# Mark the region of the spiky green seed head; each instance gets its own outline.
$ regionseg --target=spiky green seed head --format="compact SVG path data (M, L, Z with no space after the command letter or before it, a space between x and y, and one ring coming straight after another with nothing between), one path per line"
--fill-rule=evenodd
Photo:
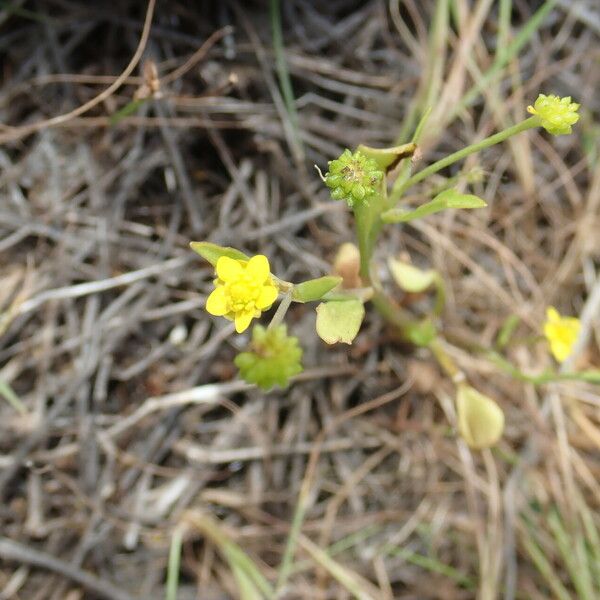
M240 371L240 375L246 382L255 384L263 389L267 390L277 385L283 388L287 387L290 378L303 370L301 362L303 352L296 337L288 336L286 325L281 325L268 329L257 324L253 329L250 350L239 354L235 357L234 362Z
M375 194L384 174L374 159L369 158L359 151L353 153L347 148L339 158L328 163L329 169L325 176L325 183L329 187L332 198L336 200L345 200L352 209L356 202L368 202L369 197Z

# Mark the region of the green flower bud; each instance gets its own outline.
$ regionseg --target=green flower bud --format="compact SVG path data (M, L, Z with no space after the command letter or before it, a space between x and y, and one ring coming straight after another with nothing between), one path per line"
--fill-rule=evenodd
M329 169L325 176L325 183L330 189L332 198L336 200L345 200L351 208L355 202L368 201L368 198L377 192L377 187L383 177L383 171L378 167L377 163L373 158L369 158L359 151L353 153L347 148L339 158L328 163Z
M505 419L503 411L493 399L481 393L466 383L458 385L456 401L458 422L458 428L461 435L470 447L474 449L480 449L492 447L498 442L504 432Z
M581 104L571 102L571 96L562 98L552 94L548 95L540 94L533 105L527 108L528 112L539 117L541 126L552 135L570 134L572 130L571 126L579 120L578 110Z
M235 357L234 362L238 368L241 376L246 382L255 384L263 389L267 390L277 385L283 388L287 387L289 378L303 371L301 360L303 352L296 337L287 336L287 329L284 324L270 329L257 325L253 329L251 346L250 350L239 354Z

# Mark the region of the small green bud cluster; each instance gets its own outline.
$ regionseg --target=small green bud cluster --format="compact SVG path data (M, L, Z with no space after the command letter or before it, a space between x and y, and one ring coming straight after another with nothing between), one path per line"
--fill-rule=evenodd
M283 388L287 386L290 378L303 370L301 362L303 352L296 337L288 336L286 325L281 325L269 329L257 324L253 329L251 347L250 351L243 352L237 355L234 361L240 372L241 377L247 382L255 384L262 388L267 390L277 385Z
M330 189L332 198L336 200L345 200L351 208L358 202L364 201L377 192L377 187L383 177L383 172L373 158L369 158L359 151L353 153L347 148L339 158L328 163L329 169L325 176L325 183Z
M553 135L560 135L569 134L573 131L571 126L579 120L579 116L577 112L581 105L572 101L570 96L561 98L553 94L548 95L540 94L533 105L527 108L528 112L539 117L541 126L549 133Z

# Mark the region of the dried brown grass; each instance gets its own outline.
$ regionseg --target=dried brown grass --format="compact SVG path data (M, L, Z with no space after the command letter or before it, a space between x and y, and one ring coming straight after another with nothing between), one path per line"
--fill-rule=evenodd
M13 142L0 148L0 298L5 316L0 344L0 379L12 387L28 411L23 415L0 403L1 531L0 598L163 598L170 535L186 515L211 514L274 585L303 480L310 483L301 537L283 598L347 598L350 592L324 563L323 549L364 592L379 598L586 598L597 583L585 581L585 571L598 578L600 399L597 389L573 383L538 388L511 380L468 349L492 344L507 317L515 313L522 320L510 358L523 369L542 370L550 362L537 337L546 304L583 317L590 342L578 353L578 365L599 364L598 274L600 214L598 20L592 5L559 3L497 82L449 121L451 110L493 60L499 22L498 3L459 1L454 23L444 32L445 58L427 52L434 2L283 2L284 38L299 116L302 162L276 80L266 7L231 1L195 7L181 2L158 3L147 43L140 44L145 3L131 1L108 6L55 0L41 5L17 2L0 14L0 48L4 78L0 96L1 140ZM295 280L323 274L338 245L353 238L345 208L331 201L311 168L360 143L383 146L393 142L424 72L429 73L436 106L421 160L429 161L519 119L540 90L573 95L585 108L576 135L553 139L537 131L472 157L464 167L486 173L475 189L490 205L485 211L440 215L387 233L379 255L408 251L417 264L431 264L444 275L449 291L444 323L452 355L477 387L497 399L507 414L507 433L496 450L473 454L455 435L452 390L428 356L398 344L377 316L371 314L353 348L326 347L314 336L314 313L306 306L293 307L288 323L305 348L306 371L288 391L265 394L233 381L232 357L245 341L201 309L213 275L186 247L190 239L207 239L268 255L281 278ZM179 598L239 598L239 584L212 537L191 527L184 541ZM136 113L111 120L145 82L124 68L138 47L157 65L162 97L143 102ZM531 15L528 3L515 3L503 43L510 45ZM178 72L215 31L224 33L192 70Z

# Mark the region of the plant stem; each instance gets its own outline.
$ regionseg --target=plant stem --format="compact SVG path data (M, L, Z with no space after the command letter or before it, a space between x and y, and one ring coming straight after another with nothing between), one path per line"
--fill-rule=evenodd
M371 232L373 225L373 220L372 207L365 205L358 205L354 207L354 212L356 231L356 235L359 249L360 259L360 268L359 272L365 286L370 284L371 279L370 274L370 265L373 249L372 241L377 238L372 236Z
M503 371L516 380L529 383L536 385L541 385L549 383L565 381L581 381L596 384L600 383L600 370L590 370L578 372L559 372L547 370L537 375L529 374L522 371L501 355L493 350L483 351L484 356L491 361Z
M371 301L376 309L385 320L392 325L399 331L403 338L408 338L408 330L414 322L401 307L397 306L389 296L378 286L373 286L374 293Z
M465 376L461 369L456 364L443 347L443 339L438 336L429 344L429 348L443 370L452 380L456 384L460 383L465 380Z
M276 327L281 324L291 304L292 300L292 288L286 292L281 301L271 321L268 326L268 329L272 329Z
M396 200L401 197L406 190L427 177L460 160L474 153L504 141L509 138L519 133L539 126L539 118L534 116L474 144L468 146L460 150L449 155L418 172L407 180L402 186L394 190L392 200Z

